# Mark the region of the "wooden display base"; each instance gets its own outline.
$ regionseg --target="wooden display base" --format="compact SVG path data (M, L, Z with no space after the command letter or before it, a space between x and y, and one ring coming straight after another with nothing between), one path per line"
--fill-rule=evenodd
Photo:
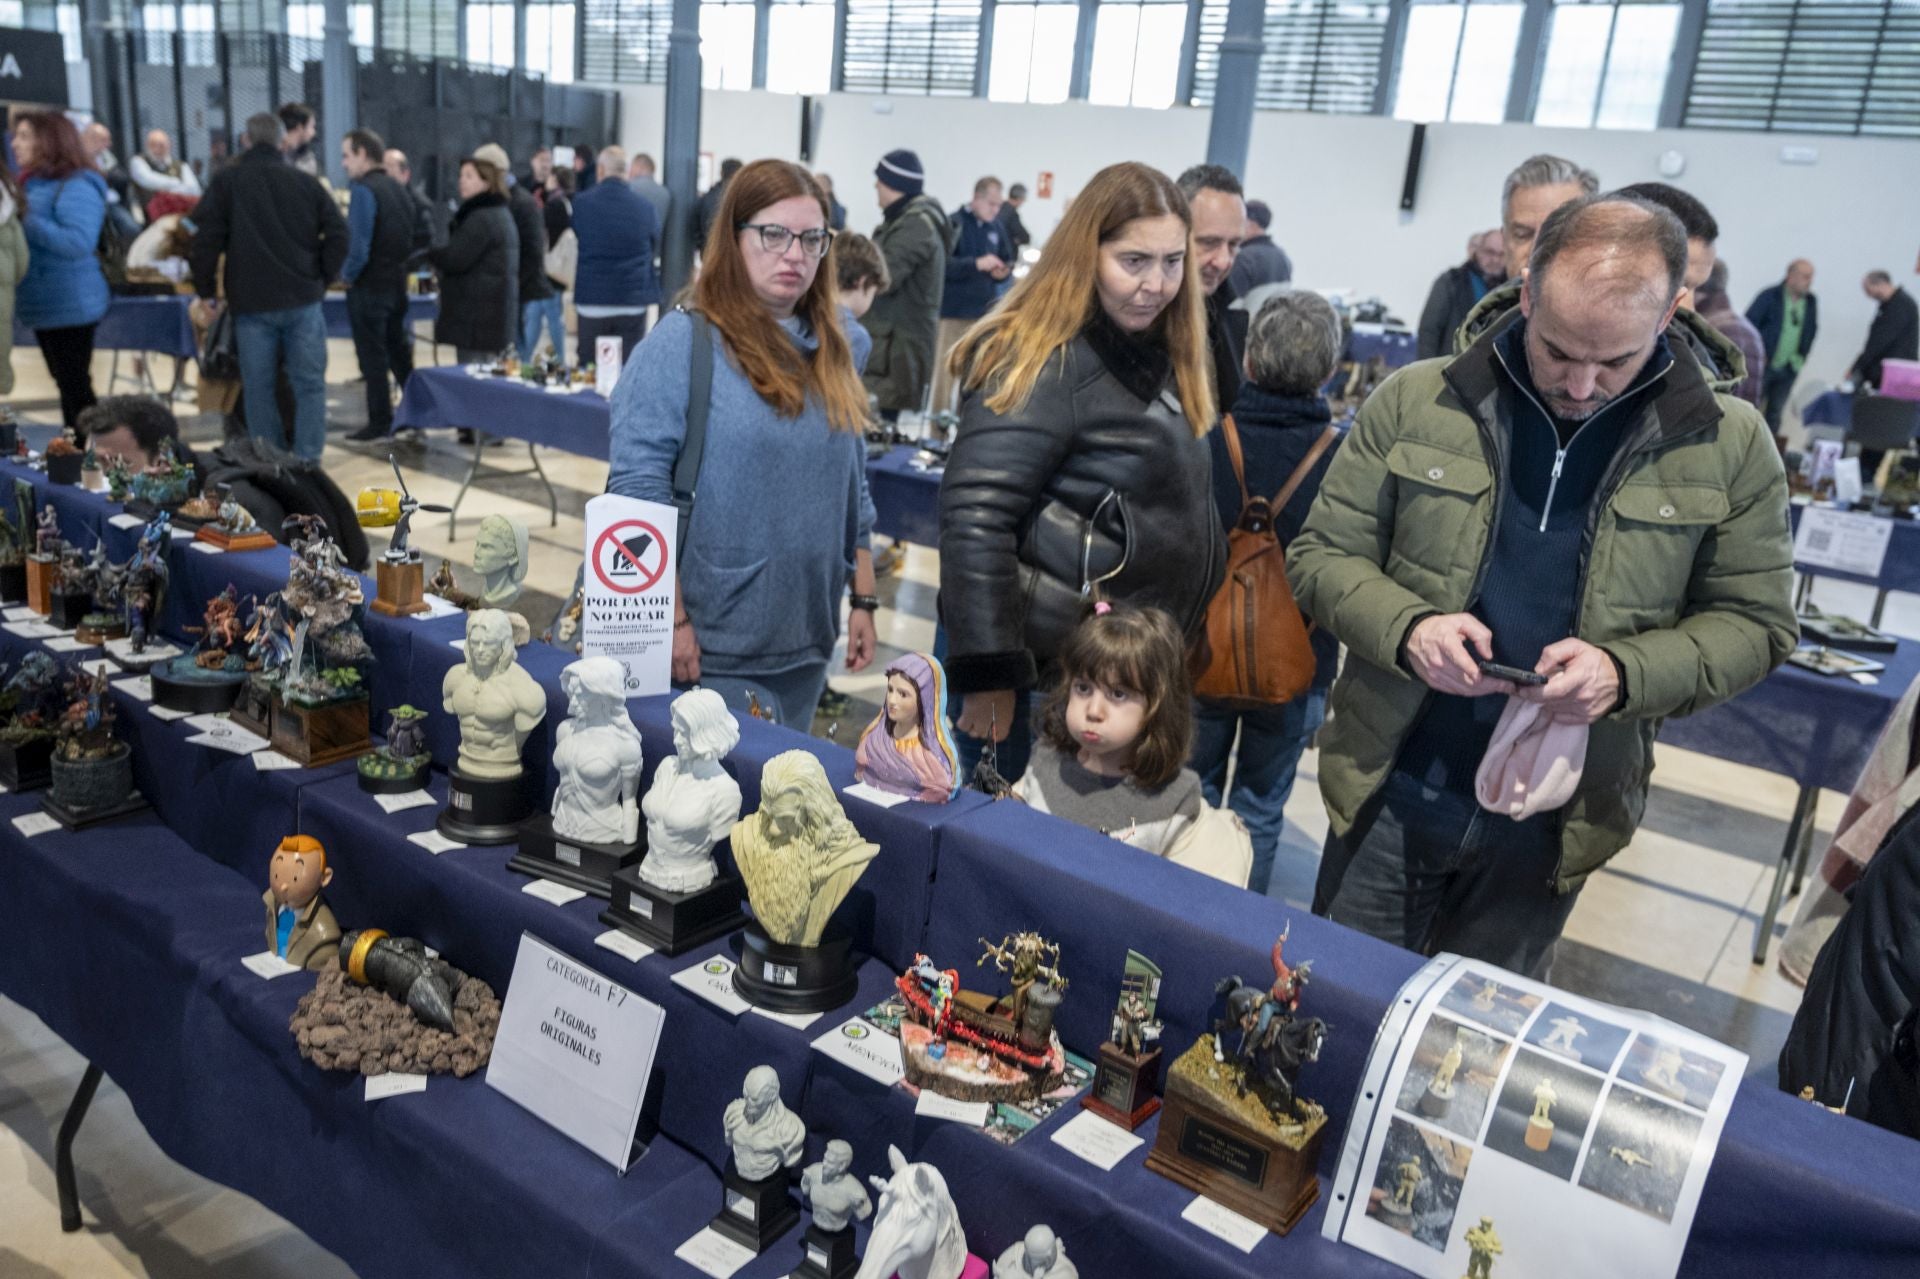
M253 676L242 684L238 696L231 709L230 720L236 725L252 732L259 737L272 739L272 705L277 693L263 677Z
M368 700L364 695L352 701L308 708L288 701L276 693L271 702L271 723L269 737L274 748L306 767L317 767L357 756L371 749Z
M127 634L124 622L112 621L103 625L97 624L100 614L91 615L96 620L92 623L85 618L75 629L75 638L82 643L92 645L103 645L112 640L124 638Z
M644 853L644 841L627 844L598 844L565 838L554 833L551 814L539 813L525 821L520 828L518 851L508 864L511 870L563 884L605 899L612 897L611 880L615 873L638 862Z
M611 878L611 902L599 919L644 942L658 952L673 957L744 926L746 917L741 905L746 891L738 877L722 875L706 888L685 893L672 893L642 881L637 865L616 871Z
M232 534L210 523L199 526L195 533L195 540L216 546L225 551L246 551L269 548L277 544L276 539L264 530L256 529L246 533Z
M50 614L54 579L57 574L57 562L53 557L34 554L28 556L26 561L27 605L42 616Z
M1082 1099L1082 1107L1129 1131L1135 1130L1161 1109L1161 1100L1155 1093L1160 1074L1162 1050L1154 1047L1136 1058L1111 1042L1101 1044L1096 1072L1089 1094Z
M789 1174L783 1168L764 1180L754 1181L740 1177L729 1157L724 1178L724 1208L710 1223L716 1232L756 1253L763 1253L774 1242L798 1224L801 1215L789 1196Z
M1207 1087L1195 1081L1216 1070L1224 1077L1229 1071L1213 1062L1211 1036L1205 1036L1172 1067L1155 1145L1146 1162L1148 1168L1284 1235L1295 1226L1319 1196L1316 1171L1326 1116L1317 1110L1297 1125L1282 1126L1266 1118L1255 1097L1246 1108L1230 1111Z
M384 560L376 561L376 597L369 605L374 611L386 616L409 615L430 611L424 600L424 585L423 564L419 561L394 563Z

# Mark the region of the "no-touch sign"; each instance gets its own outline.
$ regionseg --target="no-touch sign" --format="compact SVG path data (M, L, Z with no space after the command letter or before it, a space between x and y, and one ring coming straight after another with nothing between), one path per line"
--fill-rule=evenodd
M639 595L651 589L664 575L667 565L666 543L658 528L644 520L625 519L602 530L594 544L592 562L595 575L607 589L623 595Z
M583 578L583 654L612 656L623 663L629 697L669 692L674 618L677 513L672 506L605 493L588 502L584 543L588 569Z

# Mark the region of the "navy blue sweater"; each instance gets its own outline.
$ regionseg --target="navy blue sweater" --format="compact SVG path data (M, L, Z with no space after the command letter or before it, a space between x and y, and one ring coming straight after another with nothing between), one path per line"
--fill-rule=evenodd
M657 241L657 218L652 205L625 182L608 182L578 194L572 202L572 225L578 241L575 306L645 307L662 301L654 264Z
M1507 375L1501 389L1501 421L1509 424L1506 473L1497 484L1498 518L1479 591L1468 610L1492 631L1493 661L1531 671L1544 648L1572 634L1584 564L1585 530L1604 475L1636 418L1648 387L1673 363L1663 336L1631 389L1583 422L1565 422L1551 415L1536 397L1524 349L1524 321L1496 338L1496 358ZM1403 749L1396 768L1440 789L1467 795L1506 700L1498 695L1472 698L1435 694Z
M948 259L940 313L942 318L974 320L984 316L998 296L1001 283L975 265L977 258L989 254L1011 264L1013 257L1005 226L999 222L986 223L979 220L969 206L960 208L950 218L958 233L954 248Z

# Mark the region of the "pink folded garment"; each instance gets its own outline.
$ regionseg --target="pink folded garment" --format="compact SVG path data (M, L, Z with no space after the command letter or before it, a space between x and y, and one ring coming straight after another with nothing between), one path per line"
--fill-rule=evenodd
M1476 795L1482 808L1519 820L1561 808L1573 795L1581 779L1588 740L1588 725L1551 720L1540 706L1509 696L1476 776Z

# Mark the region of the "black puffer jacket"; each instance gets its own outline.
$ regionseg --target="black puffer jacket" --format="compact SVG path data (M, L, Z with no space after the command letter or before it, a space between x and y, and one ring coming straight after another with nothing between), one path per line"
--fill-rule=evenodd
M435 342L465 349L491 352L504 350L516 343L519 315L518 278L520 256L517 230L506 197L488 191L464 202L456 214L446 243L431 250L428 257L441 276L440 312L435 324Z
M1178 404L1164 348L1123 335L1099 312L1093 322L1047 362L1025 407L1010 415L993 413L979 390L966 397L941 491L942 622L949 638L946 668L958 693L1031 688L1080 619L1086 603L1082 583L1097 581L1101 597L1163 608L1191 635L1224 573L1224 540L1210 491L1211 464L1207 441L1195 438Z
M520 249L518 264L518 297L521 304L551 298L554 292L544 270L546 226L541 207L534 197L524 187L516 186L509 191L509 203Z

